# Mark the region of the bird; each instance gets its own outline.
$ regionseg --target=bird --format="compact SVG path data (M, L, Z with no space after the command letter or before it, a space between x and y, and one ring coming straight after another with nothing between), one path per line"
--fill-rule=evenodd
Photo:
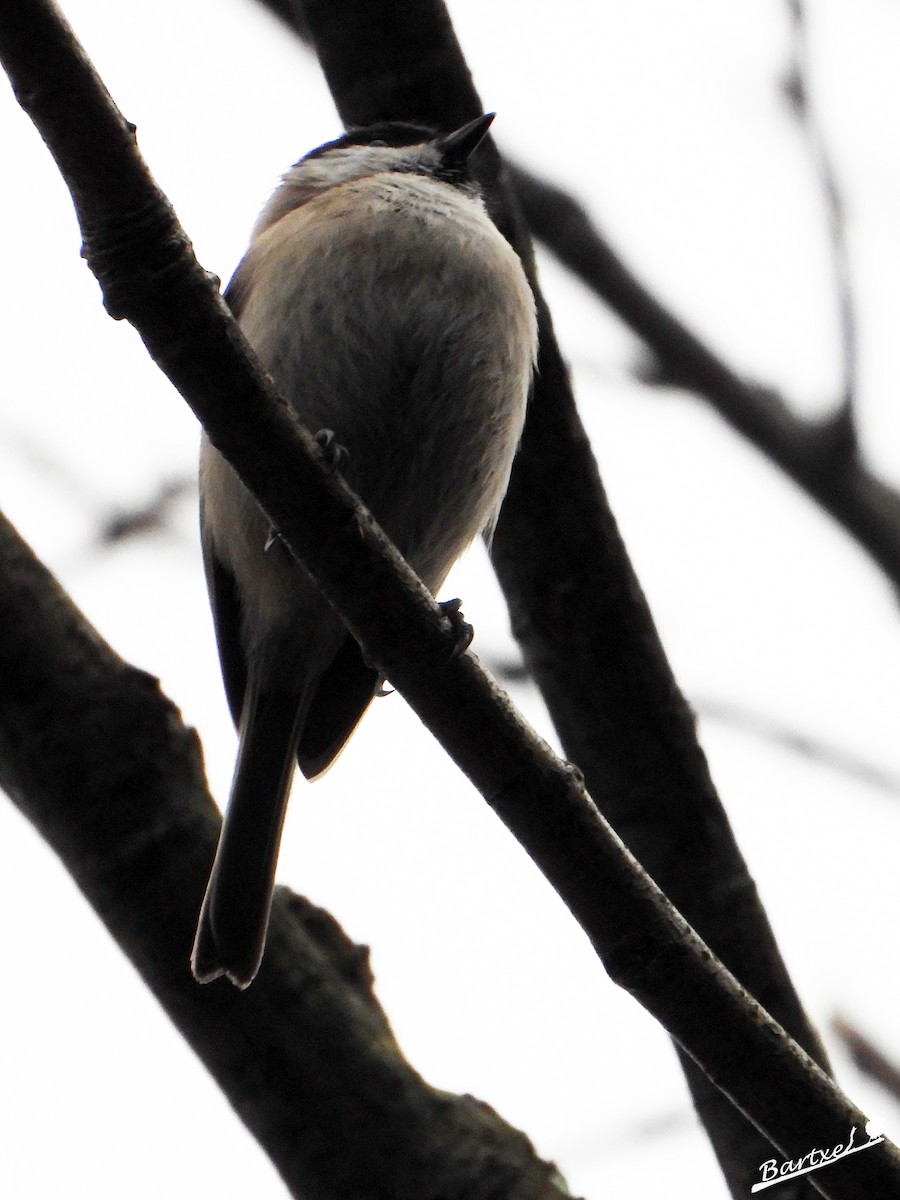
M252 230L250 244L223 295L250 345L299 419L315 437L331 470L339 470L432 593L438 592L451 566L479 533L492 534L521 435L538 351L534 297L519 258L488 215L470 164L495 115L489 112L445 134L423 125L392 121L356 128L306 154L283 175ZM200 522L203 559L225 691L239 737L236 766L191 957L192 974L202 983L224 976L241 990L253 982L264 952L283 821L296 766L309 781L323 774L340 752L383 681L303 567L292 557L235 471L204 433L200 453Z

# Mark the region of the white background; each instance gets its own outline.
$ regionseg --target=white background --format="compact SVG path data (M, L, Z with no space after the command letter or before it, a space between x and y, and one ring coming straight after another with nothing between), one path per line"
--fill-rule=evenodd
M398 697L376 703L336 768L316 787L297 785L284 839L280 877L334 912L354 939L371 944L379 994L409 1059L436 1086L477 1094L526 1131L582 1195L723 1197L724 1190L663 1031L613 984L559 900ZM787 6L780 0L624 0L532 6L452 0L450 10L501 146L581 196L642 276L740 372L781 389L803 413L826 413L837 392L840 359L824 211L809 152L779 89L789 61ZM846 536L693 397L633 382L637 343L553 263L541 271L605 481L680 682L693 702L736 705L860 757L899 778L900 611L883 578ZM0 90L4 256L0 505L119 653L157 676L202 737L213 794L226 796L234 755L205 598L192 497L179 504L166 531L106 551L96 547L97 522L112 509L142 504L162 480L194 472L197 425L129 328L109 321L84 263L69 199L39 138L8 92ZM0 1035L0 1193L20 1200L92 1197L284 1196L279 1179L44 846L8 803L0 805L1 1019ZM313 59L249 0L159 0L151 6L68 0L65 11L122 109L137 125L142 151L192 237L202 264L227 279L278 173L340 128ZM718 783L800 991L820 1027L841 1010L900 1059L895 941L900 798L720 722L707 721L701 732ZM885 478L900 483L900 271L900 150L898 146L900 10L892 0L816 0L811 21L813 98L845 192L861 333L860 419L867 458ZM460 565L445 594L462 596L483 659L515 657L501 599L479 547ZM829 1039L843 1084L857 1102L900 1135L900 1110L861 1079ZM542 733L552 736L540 700L526 685L514 697Z

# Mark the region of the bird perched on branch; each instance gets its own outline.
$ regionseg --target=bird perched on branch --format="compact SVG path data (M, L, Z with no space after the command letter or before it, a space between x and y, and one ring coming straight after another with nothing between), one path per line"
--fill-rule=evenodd
M250 245L224 295L251 345L298 416L432 592L440 587L455 560L479 532L493 528L522 428L536 351L534 300L518 257L490 220L467 165L493 119L490 113L444 136L418 126L390 123L355 130L309 153L288 171L256 221ZM200 468L201 524L205 568L227 698L239 733L239 749L231 792L191 959L195 977L203 983L225 974L239 988L250 984L262 959L283 819L296 764L312 780L332 764L379 686L379 677L306 571L292 558L233 469L204 436Z

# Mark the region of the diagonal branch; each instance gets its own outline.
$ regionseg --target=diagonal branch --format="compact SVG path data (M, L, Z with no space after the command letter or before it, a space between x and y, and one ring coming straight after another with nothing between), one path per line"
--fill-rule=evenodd
M121 947L273 1161L294 1197L324 1200L414 1195L419 1200L492 1200L500 1194L519 1200L547 1200L565 1195L552 1166L539 1160L527 1139L479 1102L433 1089L408 1065L374 996L366 949L352 944L331 916L282 888L276 893L267 956L253 989L241 994L226 984L198 987L187 968L196 919L221 819L207 793L198 741L151 677L123 662L92 628L7 522L0 521L0 784L53 847Z
M588 441L580 423L548 315L532 272L541 323L541 345L534 397L493 546L494 562L510 608L512 622L568 755L583 770L590 790L621 837L724 962L750 990L823 1065L825 1054L799 1004L749 873L737 847L696 738L692 714L678 690L606 499ZM345 124L363 124L394 115L449 128L480 110L441 5L343 3L339 11L319 0L305 0L306 23ZM744 1196L768 1150L739 1115L724 1105L705 1077L684 1061L693 1096L735 1196ZM499 225L528 262L531 249L516 211L498 187L498 163L482 175ZM445 36L427 35L429 15Z
M0 12L0 53L21 102L36 122L72 189L90 263L103 287L108 310L135 323L153 356L190 402L219 449L233 462L295 555L307 566L369 655L394 683L523 844L579 920L613 977L654 1013L715 1081L787 1155L800 1155L819 1142L837 1141L865 1118L720 966L618 841L585 794L579 774L557 760L521 719L470 654L453 660L453 634L441 612L342 482L323 471L311 443L254 361L163 197L147 175L130 131L54 9L40 0L9 0ZM449 81L458 105L470 113L478 108L442 6L421 3L363 6L380 29L365 28L367 14L353 5L320 5L316 15L338 37L361 25L366 32L355 40L367 66L364 89L353 56L331 63L347 96L414 99L443 103ZM900 1184L900 1154L885 1141L854 1161L833 1166L815 1185L827 1197L888 1196ZM385 71L378 55L390 40L416 42L415 67L429 81L424 92L410 83L416 72Z
M900 494L873 474L857 452L854 438L848 435L845 407L829 420L814 421L795 416L777 393L743 380L726 365L640 282L583 208L571 195L517 167L510 170L531 231L559 260L600 297L644 341L655 357L661 379L700 394L725 419L812 497L866 550L895 588L900 592Z
M739 377L638 279L579 202L564 190L507 160L508 178L515 188L531 233L619 316L654 354L656 378L696 392L812 498L863 547L900 593L900 493L875 476L859 456L852 416L856 386L856 323L846 242L844 204L827 155L818 165L828 204L844 355L844 382L841 406L831 419L816 422L797 417L777 392ZM309 27L302 10L304 0L258 0L309 45Z
M196 492L195 479L178 476L165 479L158 482L152 494L139 505L130 507L119 507L107 513L102 520L97 535L97 543L108 547L129 539L166 529L174 505L183 498Z
M574 406L566 374L544 313L538 386L494 545L494 559L514 625L568 755L584 769L588 786L622 837L724 961L823 1065L824 1053L797 1000L752 881L736 845L696 740L691 713L678 691L619 536ZM419 26L401 5L404 18L387 22L384 9L343 8L343 20L313 4L311 17L321 58L345 122L360 124L390 116L420 118L448 127L477 111L478 102L453 62L422 60ZM743 1196L766 1150L689 1062L683 1061L694 1098L734 1194ZM747 389L651 299L651 316L680 343L686 341L705 372L725 394L747 398ZM626 306L636 300L635 316L645 315L647 295L603 245L598 278L615 283ZM544 236L565 239L570 231L554 211L539 229ZM525 241L501 206L495 215L522 252ZM771 397L760 400L773 408L780 429L789 416ZM527 177L514 173L532 220ZM307 44L311 41L310 21L292 27ZM755 396L742 409L744 417L755 415ZM573 204L562 192L551 191L565 202L564 218ZM353 48L362 46L352 70Z
M733 701L700 696L692 698L691 705L698 718L719 723L758 740L787 750L815 764L895 797L900 796L900 775L852 751L777 720L762 712L746 708ZM530 679L530 673L522 660L496 658L486 660L488 667L502 683L519 683Z
M694 701L694 707L700 719L717 721L758 739L791 751L817 765L841 774L857 783L862 783L896 797L900 796L900 776L852 751L783 723L777 719L727 700L700 698Z

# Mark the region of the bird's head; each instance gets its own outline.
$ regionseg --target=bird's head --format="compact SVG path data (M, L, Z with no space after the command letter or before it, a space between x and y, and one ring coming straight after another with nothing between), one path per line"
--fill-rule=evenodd
M423 175L478 194L478 189L469 170L469 159L485 137L495 114L488 113L447 134L439 134L424 126L399 122L388 122L356 128L306 154L283 176L282 183L260 215L254 234L258 234L287 212L308 202L327 189L355 180L384 173L399 173Z

